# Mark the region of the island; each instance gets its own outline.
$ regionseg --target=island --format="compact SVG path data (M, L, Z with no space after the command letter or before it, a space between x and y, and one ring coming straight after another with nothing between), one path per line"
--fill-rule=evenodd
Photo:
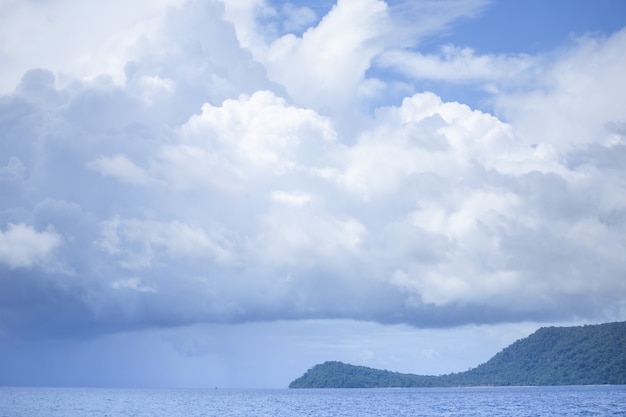
M515 342L498 353L488 361L468 371L437 376L419 375L395 372L331 361L316 365L310 369L303 375L290 383L289 388L378 388L413 387L503 386L580 385L626 384L626 321L602 324L568 327L544 327L527 337Z

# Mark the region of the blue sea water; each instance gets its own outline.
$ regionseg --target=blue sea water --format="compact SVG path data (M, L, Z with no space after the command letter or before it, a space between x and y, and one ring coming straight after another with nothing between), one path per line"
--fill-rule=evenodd
M376 416L595 416L626 416L626 386L569 386L565 387L497 387L463 388L389 389L249 390L151 390L125 389L0 387L0 417L152 417L236 416L247 417L314 416L318 417L331 416L357 417Z

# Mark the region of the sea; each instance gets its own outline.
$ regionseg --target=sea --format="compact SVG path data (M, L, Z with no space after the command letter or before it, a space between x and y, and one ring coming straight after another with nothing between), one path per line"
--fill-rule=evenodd
M0 387L0 417L185 417L230 416L253 417L310 416L322 417L411 416L609 416L626 416L626 385L616 386L503 387L450 388L354 389L283 389L245 390L223 389L199 390L162 390L83 388Z

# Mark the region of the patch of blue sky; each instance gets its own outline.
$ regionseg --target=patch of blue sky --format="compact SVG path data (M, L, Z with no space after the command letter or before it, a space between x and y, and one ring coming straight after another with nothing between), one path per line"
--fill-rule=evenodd
M375 103L371 103L370 110L372 111L381 106L399 106L406 97L413 94L427 92L432 92L439 96L444 102L457 102L467 105L472 108L488 113L493 113L493 93L487 89L481 84L474 82L452 82L444 80L422 79L413 79L398 73L392 69L384 68L373 66L366 73L367 77L387 81L389 88L382 94L377 99Z
M626 1L618 0L599 0L595 1L583 0L558 0L546 1L538 0L516 1L501 0L492 2L478 11L474 17L462 17L442 31L423 38L411 50L426 56L442 57L444 47L471 48L473 55L510 56L528 55L537 56L549 54L574 44L577 38L588 35L604 37L616 32L626 25ZM421 92L428 91L434 92L445 101L464 103L475 109L493 114L493 91L487 87L485 80L468 79L456 80L416 78L399 73L397 68L378 67L375 63L367 72L367 77L379 79L388 82L392 80L405 86L405 91ZM398 105L403 97L390 91L378 104L385 105Z
M505 54L518 53L537 54L557 48L573 38L587 34L606 35L613 33L626 25L626 0L529 0L521 1L502 0L493 2L483 9L482 14L474 19L462 19L455 23L450 30L424 40L419 46L421 53L437 53L443 44L451 44L463 47L470 47L478 54Z
M274 36L279 37L289 33L300 36L309 28L317 25L328 13L336 3L334 0L321 0L317 1L299 0L286 1L282 0L270 0L266 2L274 12L261 17L261 21L266 27L269 23L275 31Z

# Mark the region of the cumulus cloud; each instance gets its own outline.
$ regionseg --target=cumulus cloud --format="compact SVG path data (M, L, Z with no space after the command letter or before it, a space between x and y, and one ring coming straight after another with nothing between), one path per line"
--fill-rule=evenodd
M82 77L95 77L104 73L109 73L121 84L124 80L124 66L131 55L130 50L137 39L153 36L168 8L182 4L181 0L140 1L129 4L117 0L106 4L88 3L73 0L58 2L36 1L4 1L1 7L0 18L0 60L4 75L0 83L0 91L5 92L10 91L20 79L24 70L36 67L53 68L62 73L69 73Z
M2 279L3 307L12 311L2 329L28 328L36 333L43 314L55 323L48 331L66 334L78 327L87 334L144 326L168 326L202 322L240 322L293 319L341 318L430 327L523 320L611 319L624 317L626 209L623 175L625 96L622 86L624 31L605 38L585 38L554 55L538 57L483 57L456 47L431 56L402 49L419 45L419 38L444 29L456 17L474 14L485 2L468 3L458 11L451 10L459 2L419 2L425 9L411 8L411 2L342 0L316 21L302 8L281 11L309 28L300 34L253 37L262 31L263 19L278 9L260 0L243 2L186 2L164 14L157 31L135 44L125 62L124 82L114 82L109 75L89 80L65 79L47 70L29 70L13 93L0 97L1 158L0 257L2 275L17 273L24 287ZM412 91L394 105L371 94L364 109L358 105L372 65L402 64L407 77L435 78L505 86L494 98L494 115L446 100L431 92ZM402 17L401 10L433 16L429 24L414 32ZM61 268L33 271L53 256L72 273L72 279L61 279ZM530 61L537 76L503 84L504 74L524 74ZM396 81L378 80L381 89ZM24 303L9 302L12 294Z
M310 194L299 192L287 192L278 190L271 193L271 198L274 200L286 204L297 206L301 206L307 204L311 199Z
M136 165L123 155L117 155L110 157L106 157L100 156L94 161L88 164L88 166L102 174L102 175L114 177L131 184L144 185L150 182L150 177L144 170Z
M44 261L62 242L61 237L50 227L43 231L39 232L30 226L21 223L17 224L9 223L5 230L0 232L0 261L11 268L30 267Z
M475 14L486 4L481 0L466 2L453 1L435 2L396 2L391 6L381 0L339 0L315 27L310 27L300 36L289 33L265 40L266 29L252 18L253 13L263 6L266 12L269 6L262 1L236 2L226 2L226 18L233 22L242 45L250 50L258 61L263 63L270 79L284 86L290 97L300 104L322 110L343 110L357 104L363 93L377 95L385 86L365 76L372 63L386 48L406 46L417 43L424 36L444 30L453 20Z
M268 91L260 91L249 97L243 96L236 100L227 100L218 108L205 103L201 115L194 115L181 129L189 141L211 148L212 153L233 158L244 158L239 161L231 160L236 166L247 165L277 174L298 168L298 159L317 157L318 142L329 142L334 140L336 136L330 121L311 110L287 105L285 100Z
M115 218L105 222L102 226L102 237L98 244L110 254L127 257L121 264L124 268L148 268L159 262L167 255L177 258L183 256L206 256L223 262L232 257L228 249L228 241L218 235L211 236L202 229L192 227L177 221L167 223L147 220L128 219L122 220ZM135 246L139 246L137 250L132 250Z
M542 66L534 84L527 85L522 89L498 96L495 102L495 110L518 127L518 135L528 143L546 143L565 153L592 145L615 146L622 142L623 136L617 135L611 127L624 122L619 109L623 103L622 95L626 89L620 84L615 82L626 63L623 53L626 41L626 30L623 29L607 37L598 37L588 36L579 38L573 46L561 52L558 59Z
M387 15L387 5L383 2L373 0L357 2L340 1L319 25L303 34L302 38L297 38L292 35L287 35L275 41L267 53L266 64L269 76L285 85L289 94L305 105L320 107L322 104L331 105L327 98L332 97L339 103L346 102L353 94L356 84L360 83L374 56L380 52L381 46L378 38L388 31L388 27L391 23Z

